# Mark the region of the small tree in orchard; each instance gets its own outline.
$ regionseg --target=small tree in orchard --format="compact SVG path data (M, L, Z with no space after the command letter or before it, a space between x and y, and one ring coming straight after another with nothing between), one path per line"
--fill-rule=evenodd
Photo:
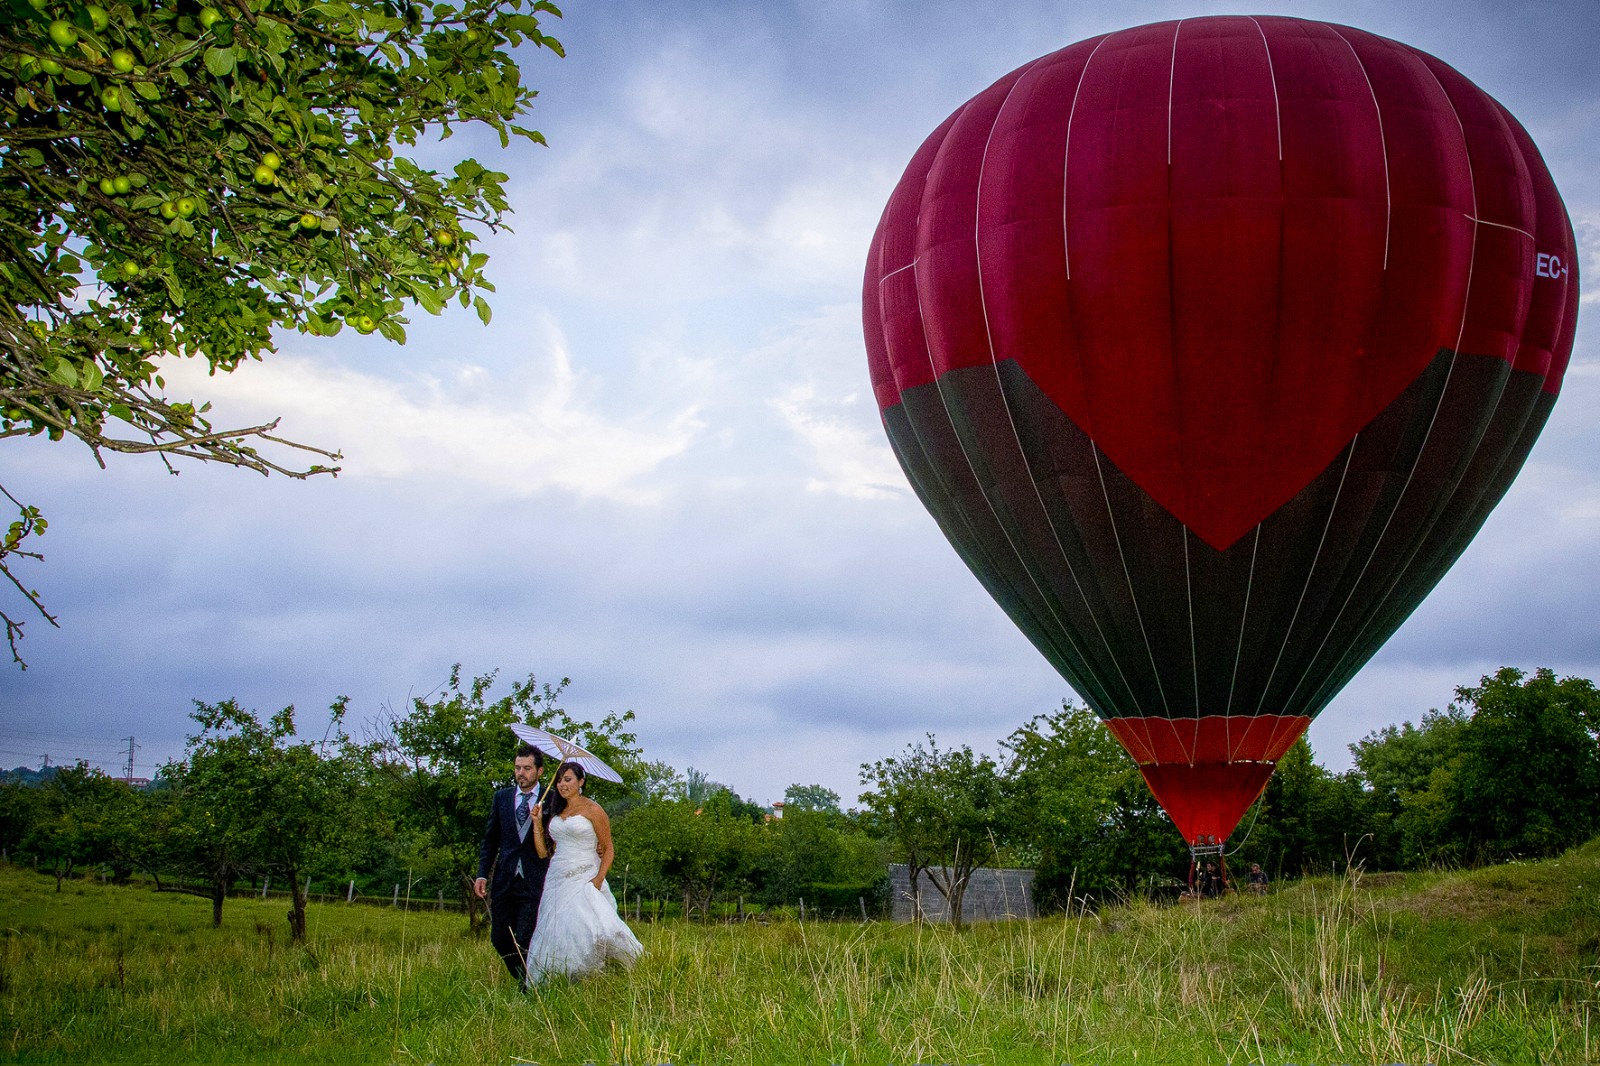
M292 940L306 938L307 870L340 855L360 830L361 818L353 816L361 802L359 767L341 725L346 703L342 698L331 707L333 741L295 741L294 707L284 708L265 723L230 699L214 705L197 701L193 716L202 731L190 738L184 761L168 767L182 815L180 823L194 855L209 866L216 922L220 922L221 902L232 879L253 866L282 878L291 895L289 918Z
M187 357L223 374L273 351L275 332L333 335L346 326L403 343L408 307L436 314L455 302L489 320L481 236L504 226L504 176L469 158L443 173L418 164L406 150L471 123L542 143L539 133L518 123L536 94L524 85L514 49L525 42L561 54L560 44L542 32L541 16L560 16L548 0L220 0L174 3L151 0L4 0L0 41L0 436L76 437L103 466L106 452L148 453L218 462L297 477L336 472L337 453L279 437L276 423L237 427L214 424L202 399L169 395L164 369ZM46 619L43 602L11 568L47 526L44 516L0 487L18 514L0 539L0 574ZM24 622L0 611L14 658Z
M220 927L227 894L234 882L257 869L255 855L257 822L236 791L255 771L256 752L247 740L191 737L186 758L163 765L161 775L168 785L165 800L155 815L153 830L159 841L157 862L151 867L158 891L187 893L210 900L214 927Z
M770 842L761 825L750 816L753 807L725 788L719 788L699 803L686 798L657 800L628 810L613 825L617 854L610 878L618 884L625 875L632 884L653 894L669 892L680 898L685 919L696 913L709 920L713 902L749 891Z
M121 881L134 865L130 856L147 829L141 822L142 798L127 785L80 761L75 766L59 768L40 788L22 846L56 877L58 893L64 880L77 870L107 863Z
M1088 707L1064 702L1060 710L1034 718L1001 742L1008 755L1003 784L1008 810L1008 842L1036 871L1033 887L1035 902L1042 907L1068 908L1074 897L1127 893L1156 879L1169 880L1188 855L1183 840L1149 792L1135 762Z
M859 797L870 820L889 841L892 851L909 866L914 904L919 915L918 876L924 872L947 900L953 925L962 925L962 904L973 871L996 853L998 840L1004 831L1002 798L998 767L990 756L975 754L969 746L940 751L933 735L928 733L927 745L912 744L899 756L860 766L861 782L870 788Z

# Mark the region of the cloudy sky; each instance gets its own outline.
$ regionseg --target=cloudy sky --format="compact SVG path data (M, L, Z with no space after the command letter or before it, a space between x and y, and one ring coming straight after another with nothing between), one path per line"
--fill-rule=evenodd
M192 466L173 478L152 461L114 457L105 472L78 446L9 441L0 452L0 485L45 508L47 562L26 572L63 626L29 623L26 672L0 671L0 766L85 760L119 772L132 736L140 775L182 751L192 701L233 697L265 713L293 703L315 737L333 698L348 694L356 724L439 688L457 661L465 673L572 680L564 705L579 718L632 709L647 757L701 770L757 802L780 799L787 784L821 782L854 802L859 763L892 754L926 733L991 752L1016 725L1075 696L978 586L909 491L883 437L868 386L858 305L865 250L883 203L916 146L947 114L1011 68L1090 35L1141 23L1231 10L1211 3L924 0L572 1L556 30L570 57L524 56L548 149L462 134L446 145L509 173L516 231L488 242L498 292L489 328L465 312L435 320L418 311L405 348L364 337L281 338L281 355L217 382L175 370L180 387L211 398L230 425L280 415L289 436L343 449L344 474L305 483ZM1350 741L1448 702L1454 688L1506 663L1600 678L1600 260L1600 4L1535 0L1310 0L1247 5L1258 11L1350 23L1441 56L1509 107L1540 144L1585 246L1585 311L1563 397L1515 487L1441 586L1312 727L1318 760L1343 770Z

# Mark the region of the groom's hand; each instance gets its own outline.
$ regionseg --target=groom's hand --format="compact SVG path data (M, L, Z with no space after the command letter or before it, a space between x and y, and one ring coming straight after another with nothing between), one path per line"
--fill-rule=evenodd
M480 877L475 879L473 886L473 890L476 896L481 899L486 899L486 889L487 883L485 878Z

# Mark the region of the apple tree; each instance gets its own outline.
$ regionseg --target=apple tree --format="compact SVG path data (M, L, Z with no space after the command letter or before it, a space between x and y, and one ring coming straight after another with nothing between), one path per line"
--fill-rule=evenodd
M1002 784L997 764L989 755L975 754L969 746L941 750L930 732L926 744L909 744L901 754L860 766L860 782L869 789L860 796L866 823L888 842L890 853L908 865L914 913L921 917L919 875L925 874L947 901L951 923L959 928L963 922L963 900L974 871L995 856L997 839L1007 832Z
M338 471L339 454L280 436L276 421L252 426L219 425L202 398L171 395L163 371L182 359L200 360L214 374L272 353L283 330L328 337L347 327L402 343L411 306L437 315L454 302L489 319L481 238L506 224L505 176L468 157L440 172L416 158L460 127L482 124L506 147L514 135L542 143L541 134L521 123L536 93L523 84L519 62L537 49L563 54L542 26L561 12L544 0L0 0L0 437L75 437L104 465L107 452L157 453L172 471L177 458L217 462L299 478ZM52 625L41 598L12 571L46 527L45 516L1 487L17 519L0 529L0 574ZM1 611L14 660L24 622Z
M386 710L374 724L376 734L362 755L407 844L413 868L430 880L453 887L467 911L470 929L478 931L486 915L472 889L485 822L495 789L511 784L511 771L519 742L509 727L514 721L538 727L581 745L608 763L627 781L639 780L639 747L630 727L633 711L609 712L597 723L573 717L559 703L570 679L540 684L532 674L512 683L507 693L492 700L498 670L465 681L457 663L439 691L412 698L408 711ZM586 792L603 802L625 790L595 779ZM548 751L541 788L551 787L557 760Z

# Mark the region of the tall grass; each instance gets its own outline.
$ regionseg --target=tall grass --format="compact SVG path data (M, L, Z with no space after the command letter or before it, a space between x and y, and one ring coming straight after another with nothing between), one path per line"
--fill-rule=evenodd
M1310 880L1263 899L1237 898L1166 909L1138 902L1092 915L982 925L957 933L945 927L781 922L702 926L673 922L639 928L647 953L635 969L522 995L485 942L465 936L462 917L334 904L312 909L309 943L291 946L281 905L232 899L217 930L204 900L78 882L57 896L52 878L0 866L0 1058L30 1062L255 1062L821 1064L1411 1063L1579 1064L1600 1061L1600 845L1553 862L1464 873Z

